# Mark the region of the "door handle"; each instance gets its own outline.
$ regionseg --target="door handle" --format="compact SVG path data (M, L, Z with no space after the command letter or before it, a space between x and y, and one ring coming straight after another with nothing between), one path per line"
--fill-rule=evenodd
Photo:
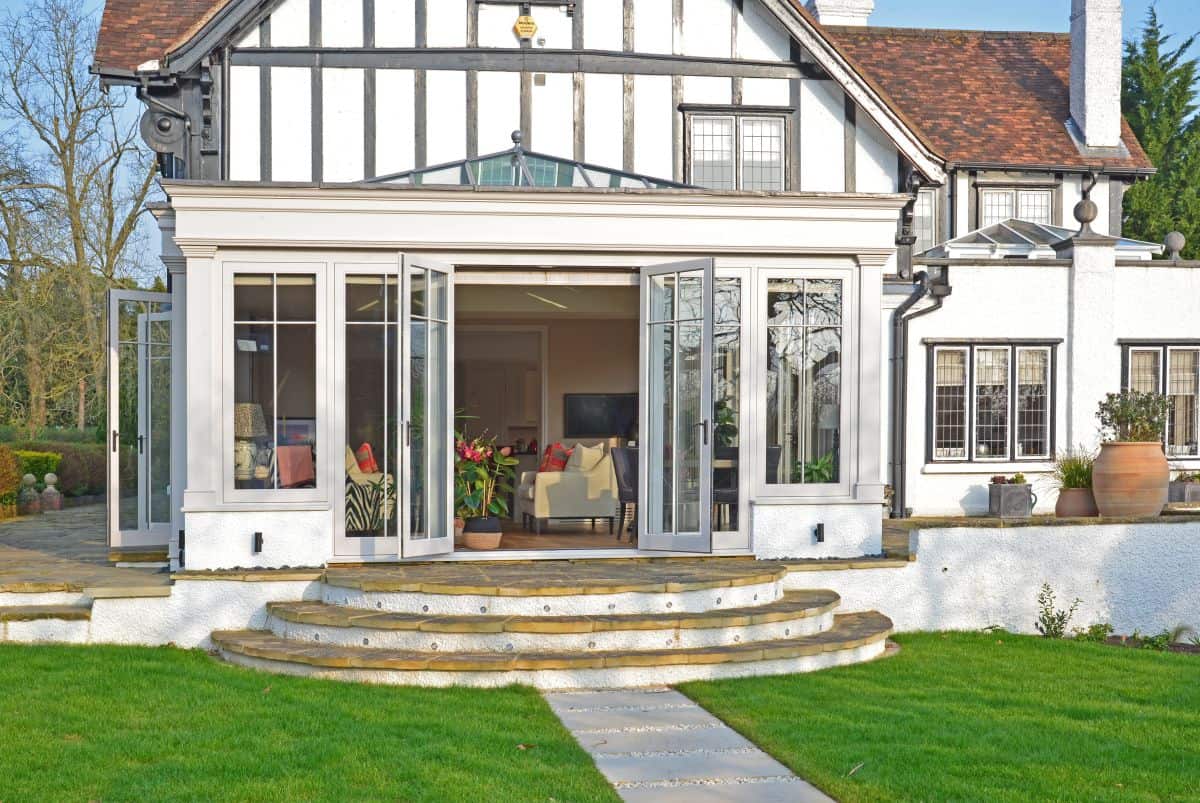
M405 446L411 446L412 440L413 425L411 421L405 422Z
M705 419L696 424L695 426L701 428L702 432L702 445L708 446L708 437L709 423L707 419Z
M111 434L111 450L115 453L118 449L118 443L119 435L118 431L114 429Z
M139 435L137 439L138 443L138 451L139 455L144 453L144 446L145 436Z

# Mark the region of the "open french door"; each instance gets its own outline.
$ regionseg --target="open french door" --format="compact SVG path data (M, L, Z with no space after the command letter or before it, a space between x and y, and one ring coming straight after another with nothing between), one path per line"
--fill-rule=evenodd
M171 294L128 290L111 290L108 297L108 458L107 487L109 545L115 547L167 545L170 537L172 515L171 464L171 342L172 317Z
M639 546L643 549L706 553L712 551L713 367L712 359L714 266L712 258L645 267L641 271L641 401L639 459Z

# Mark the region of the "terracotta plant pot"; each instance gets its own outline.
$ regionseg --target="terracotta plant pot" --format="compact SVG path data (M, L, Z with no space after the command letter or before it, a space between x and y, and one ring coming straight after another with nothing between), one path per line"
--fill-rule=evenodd
M493 550L499 548L502 537L499 517L474 517L465 519L463 534L463 540L467 548L475 550Z
M1156 516L1160 514L1167 502L1170 469L1161 444L1156 442L1109 442L1102 445L1093 470L1093 490L1099 514L1106 517Z
M1062 488L1059 492L1055 508L1055 515L1059 518L1078 518L1095 517L1099 515L1093 491L1089 488Z

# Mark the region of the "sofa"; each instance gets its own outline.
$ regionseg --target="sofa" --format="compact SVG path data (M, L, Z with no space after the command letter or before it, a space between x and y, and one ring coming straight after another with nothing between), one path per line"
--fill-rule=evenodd
M576 443L563 471L528 471L522 473L515 497L514 517L539 534L546 523L553 520L587 520L608 519L609 532L613 532L618 492L612 457L603 445L591 446Z
M396 489L392 475L379 472L365 472L360 469L353 450L347 445L345 453L346 533L370 534L382 529L385 522L392 518L395 502Z

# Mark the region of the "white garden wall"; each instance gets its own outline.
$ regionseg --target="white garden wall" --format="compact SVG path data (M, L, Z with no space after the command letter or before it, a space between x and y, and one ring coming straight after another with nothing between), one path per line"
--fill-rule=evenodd
M1058 607L1067 608L1076 597L1082 600L1072 624L1081 627L1098 622L1110 622L1119 634L1159 632L1183 623L1200 629L1200 521L1190 523L1156 523L996 528L965 527L914 531L913 538L917 559L905 568L791 573L785 581L786 588L829 588L842 595L842 611L879 610L892 618L898 631L937 630L976 630L995 625L1018 632L1036 633L1038 591L1047 582L1058 595Z

